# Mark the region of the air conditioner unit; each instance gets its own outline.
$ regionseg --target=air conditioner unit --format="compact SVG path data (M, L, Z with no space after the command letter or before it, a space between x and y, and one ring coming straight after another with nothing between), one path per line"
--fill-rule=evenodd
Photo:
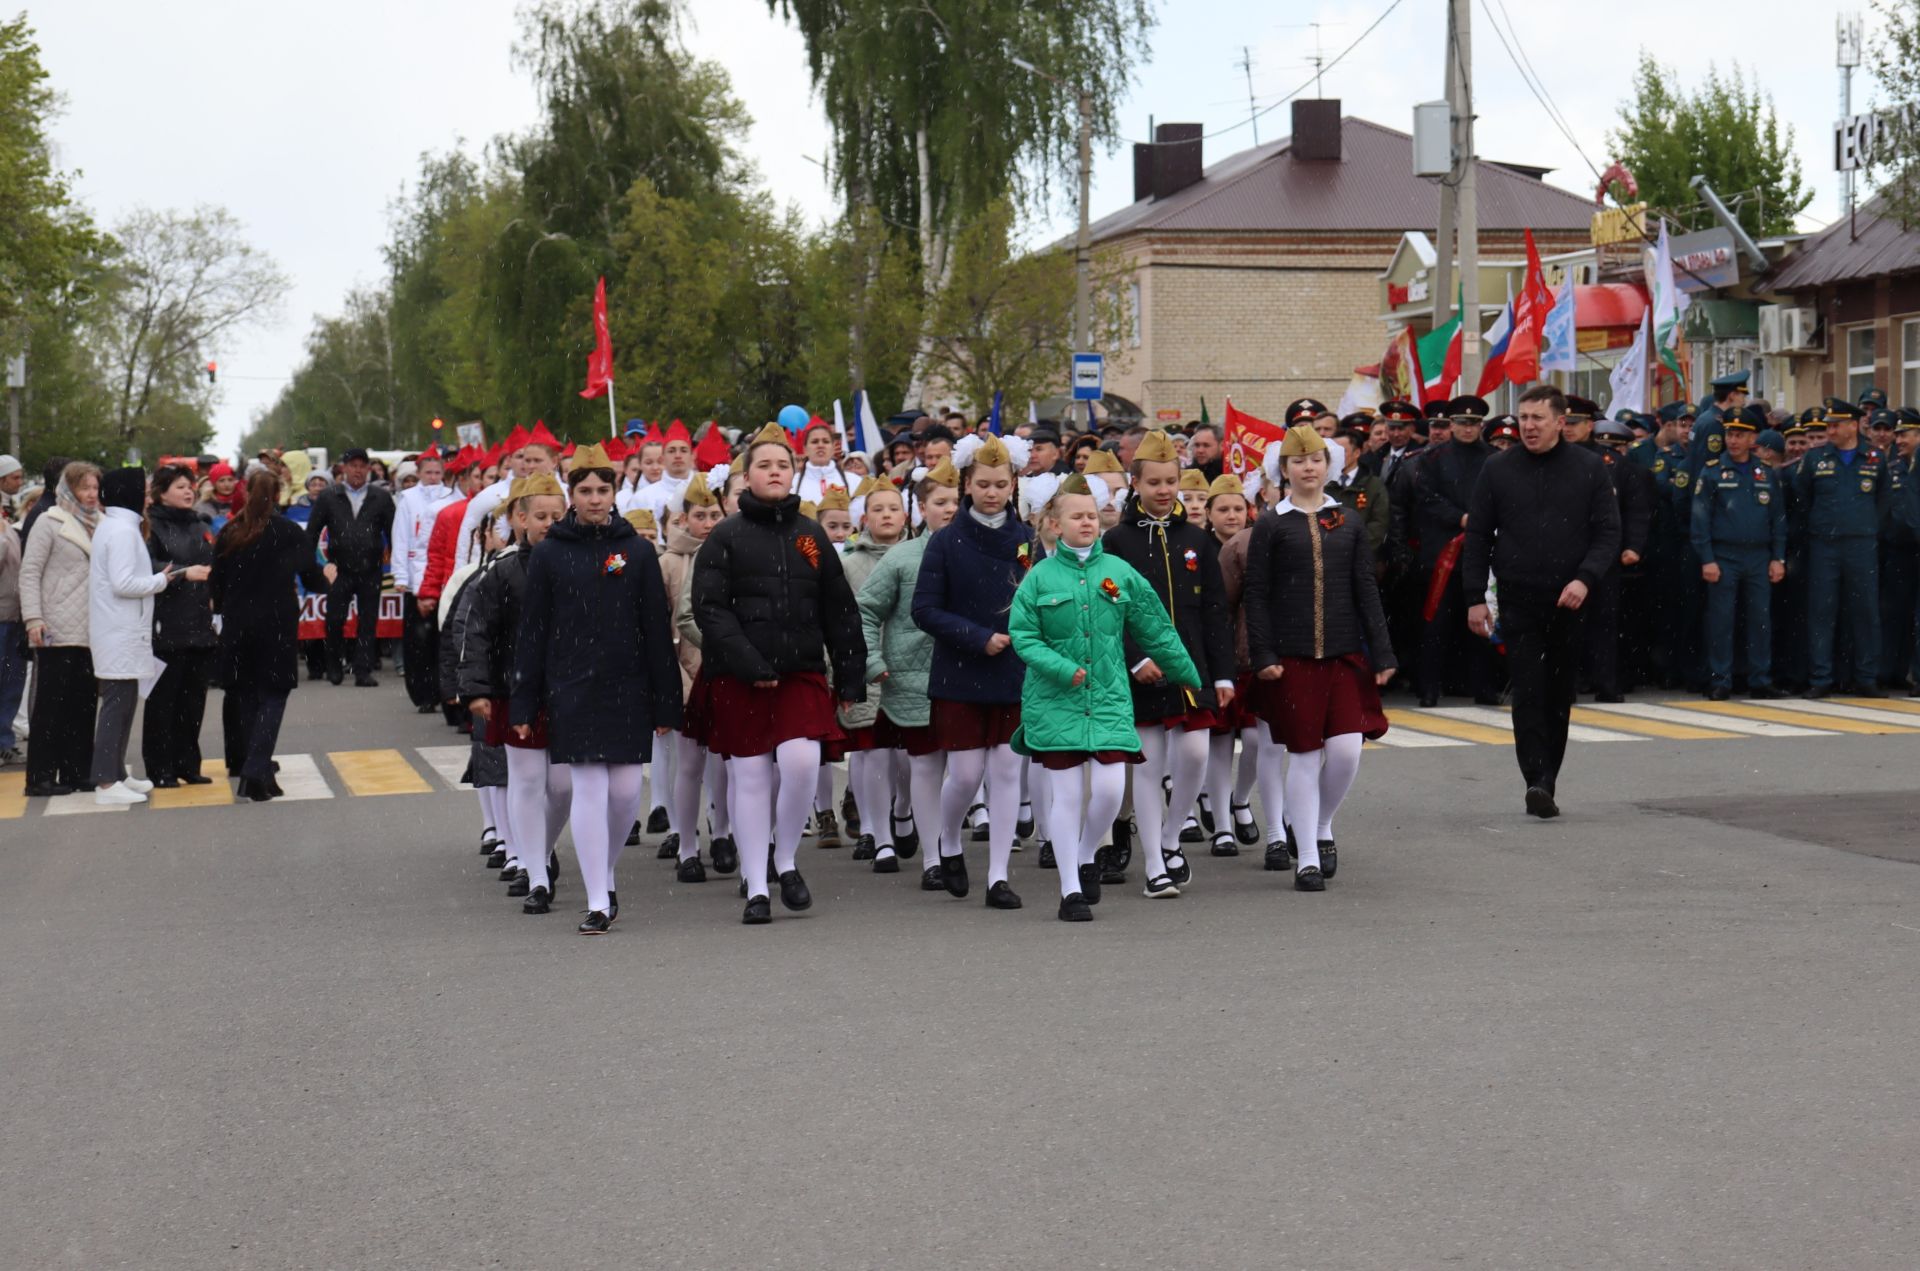
M1819 327L1817 311L1811 307L1771 306L1761 306L1759 313L1759 351L1763 354L1783 354L1824 352L1824 342Z

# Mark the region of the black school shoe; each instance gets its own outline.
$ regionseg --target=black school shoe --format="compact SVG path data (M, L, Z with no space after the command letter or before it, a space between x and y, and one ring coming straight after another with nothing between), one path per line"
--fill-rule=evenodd
M763 925L771 922L770 900L766 897L756 896L748 900L744 910L742 920L743 925Z
M1338 858L1336 843L1333 839L1317 840L1317 846L1321 863L1320 867L1324 878L1329 879L1333 878L1337 872Z
M851 854L851 860L866 861L875 859L877 851L874 836L867 834L861 834L858 838Z
M1033 837L1036 827L1036 823L1031 803L1023 802L1020 807L1015 829L1015 838L1023 840Z
M653 808L646 821L645 827L646 833L659 834L666 833L670 827L669 817L665 807Z
M916 823L911 816L904 819L894 817L889 808L889 814L893 831L893 841L897 854L904 859L911 859L919 852L920 838ZM909 827L905 832L900 827L903 823Z
M678 859L680 846L680 836L676 833L670 833L665 836L656 852L656 860Z
M873 864L873 872L880 874L894 874L900 872L899 856L895 853L890 851L883 855L876 854Z
M192 773L184 773L180 775L180 780L189 785L201 785L210 784L214 779L196 771Z
M532 915L546 914L550 912L551 904L551 895L547 888L533 888L522 905L522 913Z
M1061 921L1070 922L1088 922L1093 920L1093 914L1088 902L1080 893L1073 893L1062 899L1059 907L1058 916Z
M967 872L964 856L959 854L949 857L940 857L945 890L954 898L963 898L969 894L970 882Z
M812 897L799 871L791 870L779 875L780 896L784 907L792 911L802 911L812 907Z
M1524 797L1527 814L1543 819L1550 819L1559 816L1559 810L1553 794L1542 786L1529 786Z
M856 835L860 833L861 827L857 804L850 789L843 794L840 806L840 820L847 833Z
M943 867L936 864L929 866L923 870L921 882L921 890L925 892L938 892L946 890L946 886Z
M1087 905L1096 905L1100 903L1102 882L1099 867L1094 864L1085 864L1078 867L1078 874L1081 887L1081 895Z
M38 783L27 785L24 789L25 796L35 798L47 798L62 797L74 792L75 787L58 783Z
M530 878L526 871L520 870L508 888L506 894L510 898L517 898L529 896L531 891Z
M577 929L577 933L583 935L602 935L608 933L610 926L610 919L607 913L595 911L589 913L587 918L580 923Z
M738 852L733 840L729 835L712 839L710 850L713 871L718 875L724 876L732 874L737 868L739 861Z
M985 901L987 907L1003 910L1016 910L1024 907L1021 899L1011 888L1009 883L1005 880L991 884L986 894Z
M1192 876L1191 866L1184 853L1177 850L1163 855L1168 875L1176 886L1186 886L1191 882Z
M490 852L484 868L497 869L503 868L506 862L507 853L503 847Z
M1307 892L1324 892L1326 888L1323 874L1318 868L1308 867L1295 873L1294 886L1296 891Z
M704 883L707 879L706 869L698 855L682 860L677 867L676 874L677 881L684 883Z
M1210 854L1215 857L1236 857L1240 854L1239 845L1233 833L1222 829L1214 834L1210 850Z
M1265 850L1263 864L1263 870L1270 872L1286 872L1292 868L1292 857L1285 840L1267 843Z
M626 839L626 847L640 846L643 830L643 825L639 820L635 820Z
M1258 841L1259 827L1252 818L1250 804L1235 800L1230 802L1233 827L1233 834L1240 843L1247 846L1252 846ZM1243 821L1240 815L1243 811L1248 815Z

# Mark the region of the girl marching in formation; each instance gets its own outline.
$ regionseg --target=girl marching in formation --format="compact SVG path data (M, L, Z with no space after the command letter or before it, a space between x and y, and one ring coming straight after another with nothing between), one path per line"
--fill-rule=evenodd
M987 907L1019 910L1010 861L1035 820L1041 868L1057 869L1062 921L1089 921L1105 887L1125 881L1136 826L1147 898L1174 898L1195 886L1188 841L1226 858L1261 840L1249 797L1257 783L1266 815L1267 869L1292 869L1298 891L1322 891L1338 869L1334 819L1357 773L1363 741L1387 730L1377 690L1395 670L1364 528L1328 490L1328 447L1311 428L1290 429L1260 472L1204 480L1161 432L1148 432L1125 467L1109 449L1080 450L1075 470L1027 474L1027 442L975 433L867 479L834 453L835 434L795 406L751 438L730 466L692 474L639 507L600 446L574 452L565 486L535 463L474 514L472 561L445 581L439 610L448 688L475 717L470 779L480 793L484 850L530 915L551 912L558 863L552 848L569 822L586 900L582 934L602 934L619 918L616 866L642 804L642 764L654 763L671 830L659 847L681 884L739 872L745 924L769 923L774 886L790 912L813 906L798 858L811 821L817 847L839 846L831 796L842 757L854 859L892 875L927 842L921 890L968 896L967 845L985 833Z

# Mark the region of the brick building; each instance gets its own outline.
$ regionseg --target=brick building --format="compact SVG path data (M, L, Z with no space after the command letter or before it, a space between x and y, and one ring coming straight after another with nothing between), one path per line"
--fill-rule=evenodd
M1293 135L1203 167L1201 131L1197 125L1160 125L1153 146L1135 146L1135 202L1091 226L1096 254L1127 265L1128 303L1135 318L1128 348L1112 351L1106 389L1139 404L1149 420L1171 410L1196 419L1203 395L1216 420L1226 395L1250 413L1273 419L1289 400L1310 394L1332 403L1346 389L1357 366L1377 362L1385 343L1381 314L1382 279L1408 230L1429 229L1438 217L1438 182L1413 176L1410 134L1342 114L1337 99L1293 102ZM1541 170L1481 161L1477 165L1481 253L1488 259L1523 256L1522 231L1532 228L1543 255L1587 246L1592 205L1539 179ZM1496 310L1506 298L1482 296Z
M1808 405L1836 395L1855 402L1869 386L1885 389L1892 404L1920 406L1920 231L1906 229L1882 213L1877 199L1808 240L1775 273L1769 284L1781 306L1772 314L1763 314L1763 350L1784 356L1793 369L1794 401Z

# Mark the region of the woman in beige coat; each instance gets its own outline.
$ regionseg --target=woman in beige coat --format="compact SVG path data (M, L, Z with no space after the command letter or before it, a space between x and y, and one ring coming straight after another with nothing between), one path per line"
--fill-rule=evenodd
M99 467L76 461L63 469L56 488L55 504L36 521L25 545L20 577L22 617L36 662L30 707L30 736L26 788L29 797L55 797L90 787L97 691L89 642L89 580L93 533L101 518Z

